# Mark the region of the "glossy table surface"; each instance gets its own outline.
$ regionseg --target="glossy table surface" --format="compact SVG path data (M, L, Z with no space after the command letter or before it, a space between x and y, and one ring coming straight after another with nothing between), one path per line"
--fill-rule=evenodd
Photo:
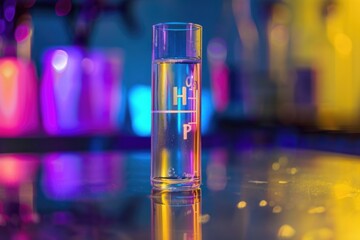
M360 157L334 153L272 147L264 148L250 147L234 150L219 148L204 149L202 158L203 178L202 189L188 192L166 193L152 191L149 183L150 165L150 153L146 151L118 152L68 152L41 154L0 154L0 239L13 239L17 240L34 239L127 239L234 239L265 240L280 239L325 240L336 239L343 240L360 238Z

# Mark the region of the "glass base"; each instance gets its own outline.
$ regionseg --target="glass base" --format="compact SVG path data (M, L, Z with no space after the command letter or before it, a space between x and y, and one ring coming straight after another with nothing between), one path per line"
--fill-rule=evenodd
M184 191L191 190L199 188L201 183L199 178L171 178L161 177L151 178L151 184L154 189L172 191Z

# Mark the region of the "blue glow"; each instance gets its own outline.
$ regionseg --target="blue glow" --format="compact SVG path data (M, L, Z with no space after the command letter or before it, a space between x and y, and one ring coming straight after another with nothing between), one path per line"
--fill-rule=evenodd
M131 122L133 130L136 135L143 136L150 136L151 132L151 90L150 86L136 85L130 90L129 95L130 111L132 122Z
M202 94L201 111L201 130L202 134L205 134L209 132L210 130L212 117L213 115L214 109L212 101L212 98L210 90L202 90Z

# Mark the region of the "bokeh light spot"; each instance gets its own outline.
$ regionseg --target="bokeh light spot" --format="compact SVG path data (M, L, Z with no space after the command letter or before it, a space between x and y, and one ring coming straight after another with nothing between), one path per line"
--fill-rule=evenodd
M246 207L247 205L248 204L244 201L240 201L237 205L237 208L242 209Z
M68 61L68 55L65 51L61 50L56 50L53 56L52 61L52 65L57 71L61 71L65 69L67 65Z
M281 239L288 239L292 238L295 234L296 233L295 229L292 226L285 224L283 225L279 228L278 235L278 237Z
M27 24L21 24L16 28L15 33L15 38L17 42L21 42L27 39L28 35L29 36L31 32L30 26Z

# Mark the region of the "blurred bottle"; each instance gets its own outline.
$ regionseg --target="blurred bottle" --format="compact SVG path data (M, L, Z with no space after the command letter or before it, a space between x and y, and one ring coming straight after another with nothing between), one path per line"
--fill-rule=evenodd
M276 96L276 88L275 84L270 77L269 70L269 46L268 41L267 26L269 19L269 13L274 2L271 0L267 1L233 0L232 3L233 12L237 27L238 32L240 39L240 46L238 52L239 58L237 67L240 71L239 75L243 105L243 115L247 120L256 121L271 121L275 118L276 108L275 102Z
M61 48L50 49L45 53L44 60L44 71L41 89L41 93L42 113L46 132L51 135L65 135L109 133L117 132L119 128L118 120L120 112L120 81L122 62L122 55L118 50L114 50L110 53L102 51L91 51L78 47L59 47Z
M269 50L269 72L270 78L276 85L277 92L276 101L276 107L277 105L276 113L278 118L284 121L289 121L293 113L293 86L292 82L289 78L289 71L290 63L288 62L289 58L289 41L291 12L288 5L280 2L281 3L275 3L272 7L269 16L269 20L267 26L267 30Z
M181 192L170 192L153 190L152 195L152 240L201 240L202 238L200 217L201 215L201 190L197 188L197 190Z
M0 17L0 109L0 136L4 137L25 135L35 133L39 126L38 115L37 88L37 78L34 65L31 61L31 51L32 35L33 29L31 16L26 14L26 10L22 10L21 14L17 12L21 6L17 6L15 1L8 1L7 4L0 5L0 11L3 10L5 12L4 19Z
M274 19L278 18L282 16L282 22L280 26L289 51L287 56L288 82L283 85L281 111L279 111L280 117L283 121L287 121L298 124L314 126L315 122L318 104L315 102L319 100L319 92L324 90L318 88L324 80L324 74L329 66L323 65L329 58L329 43L326 38L323 11L327 1L321 0L311 1L313 0L307 0L303 1L288 1L274 10ZM277 31L275 26L272 31Z
M3 226L7 224L19 225L29 223L37 223L39 219L38 216L34 197L36 190L36 186L35 182L36 176L39 166L39 161L38 156L25 154L1 154L0 158L0 224Z
M360 54L360 34L358 30L360 25L360 21L359 17L360 11L360 2L352 0L344 0L340 1L326 1L322 13L324 17L323 26L324 24L324 36L329 43L331 50L319 52L319 61L322 67L321 78L318 88L318 106L319 104L318 118L319 126L324 129L335 130L360 131L360 126L359 122L360 114L360 71L356 66L359 60Z
M272 28L274 32L273 50L275 59L279 57L275 54L281 51L274 49L278 39L283 35L289 50L287 67L288 71L288 83L281 83L282 89L280 97L282 102L279 113L282 120L305 124L316 124L321 129L359 131L360 127L358 123L360 116L360 89L359 82L360 72L354 67L360 54L357 44L360 39L360 35L357 27L360 23L358 16L360 12L360 2L351 0L334 1L330 0L306 0L302 1L285 1L281 8L289 12L291 17L278 11L274 11ZM285 16L285 22L276 24L277 16ZM281 34L276 34L277 28L281 27Z
M220 113L224 112L228 107L230 99L229 92L230 92L229 85L229 71L228 67L226 63L227 52L227 48L225 40L221 38L214 38L209 41L207 48L207 55L209 63L212 95L212 97L216 111Z
M38 129L37 95L37 83L34 65L30 62L26 60L12 57L8 57L4 58L0 58L0 136L18 136L31 133Z

